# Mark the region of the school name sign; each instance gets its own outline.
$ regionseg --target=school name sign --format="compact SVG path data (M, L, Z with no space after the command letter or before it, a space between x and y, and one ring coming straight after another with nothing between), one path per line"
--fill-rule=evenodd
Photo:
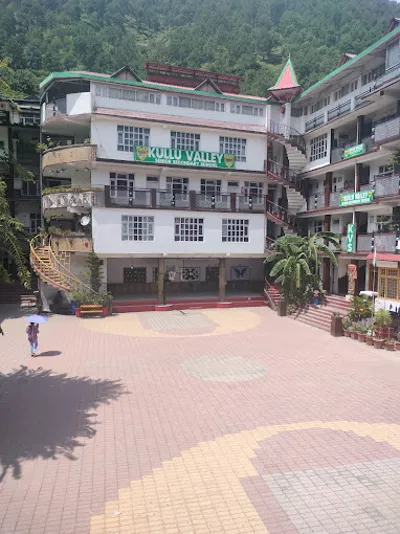
M191 166L196 167L203 167L227 169L235 168L235 156L231 154L223 154L211 152L184 150L134 145L134 160L148 163Z

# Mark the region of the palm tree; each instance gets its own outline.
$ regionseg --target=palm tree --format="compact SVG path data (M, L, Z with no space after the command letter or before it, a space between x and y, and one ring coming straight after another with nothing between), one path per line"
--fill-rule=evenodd
M280 292L288 303L296 304L311 300L315 290L321 290L321 281L318 273L319 261L319 255L324 254L332 261L334 265L337 265L337 260L329 244L333 245L335 249L339 248L339 243L336 235L330 232L320 232L312 236L309 235L305 237L295 236L283 236L277 239L272 247L273 252L267 256L265 262L273 264L270 275L275 278L275 282L280 285Z
M6 197L6 183L0 178L0 249L7 252L17 269L18 276L24 287L29 287L30 283L30 274L26 265L25 256L21 246L21 239L26 239L21 222L14 218L10 215L8 203ZM0 264L0 281L9 281L9 276L4 267Z

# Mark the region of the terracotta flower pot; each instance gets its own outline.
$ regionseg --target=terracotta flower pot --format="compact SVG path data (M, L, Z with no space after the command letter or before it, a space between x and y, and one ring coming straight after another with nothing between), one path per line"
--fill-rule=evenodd
M343 330L345 338L346 337L351 337L351 332L348 330Z
M352 331L351 334L351 338L354 339L358 339L358 332L356 331Z
M395 343L385 343L385 349L388 351L394 351L396 350Z
M363 342L367 341L366 340L366 333L358 332L358 341Z
M374 344L374 340L372 336L366 336L366 341L367 345L373 346L372 345Z
M105 307L103 309L103 316L106 317L109 315L109 309Z
M396 341L395 344L396 350L399 351L400 351L400 341Z
M76 317L80 317L81 315L80 308L78 307L76 308L75 309L75 315Z
M382 349L384 345L385 341L385 339L374 338L373 341L374 347L378 349Z

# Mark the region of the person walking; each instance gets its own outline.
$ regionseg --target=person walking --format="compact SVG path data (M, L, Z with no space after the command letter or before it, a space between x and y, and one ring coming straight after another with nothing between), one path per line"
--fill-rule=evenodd
M39 326L38 324L31 322L28 326L26 330L26 332L28 336L28 340L30 344L31 356L31 357L35 357L38 346L38 342Z

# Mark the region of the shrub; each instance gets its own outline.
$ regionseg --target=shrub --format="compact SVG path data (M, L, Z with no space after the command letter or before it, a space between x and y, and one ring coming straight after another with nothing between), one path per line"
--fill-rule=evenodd
M389 311L383 309L379 309L375 314L375 318L374 323L375 327L382 328L386 328L391 326L392 322L392 317Z

